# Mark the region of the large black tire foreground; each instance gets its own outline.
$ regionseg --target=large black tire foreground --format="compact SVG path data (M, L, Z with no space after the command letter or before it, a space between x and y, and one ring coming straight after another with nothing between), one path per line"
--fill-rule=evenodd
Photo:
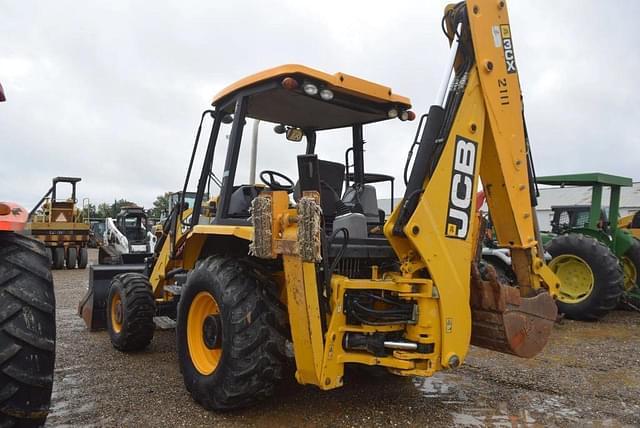
M155 312L155 302L150 283L145 275L137 273L124 273L116 276L112 280L107 302L107 327L112 344L117 349L124 352L141 350L148 346L153 338L155 327L153 319Z
M53 382L56 332L55 327L55 300L48 251L42 243L14 233L0 232L0 426L34 427L43 425L48 414Z
M64 247L56 247L52 249L53 269L63 269L65 264L65 251Z
M241 260L233 258L211 256L199 263L190 274L179 302L177 328L177 345L179 362L186 387L196 401L206 408L213 410L227 410L249 406L272 395L277 384L283 377L286 359L285 352L286 345L287 317L285 309L274 294L275 289L272 283L257 270ZM203 306L200 302L208 302Z
M88 249L85 247L79 248L78 266L79 269L85 269L88 263Z
M546 249L553 258L549 265L555 270L554 263L555 259L564 256L571 256L576 257L586 264L590 270L593 279L591 291L585 296L575 300L558 298L558 309L569 318L580 320L595 320L599 319L615 308L619 299L623 292L623 286L624 280L623 271L618 259L608 247L596 239L582 234L571 233L554 237L547 245ZM561 279L560 294L563 294L562 278Z
M66 265L67 269L75 269L77 265L77 261L78 257L77 248L75 247L68 247L67 252Z

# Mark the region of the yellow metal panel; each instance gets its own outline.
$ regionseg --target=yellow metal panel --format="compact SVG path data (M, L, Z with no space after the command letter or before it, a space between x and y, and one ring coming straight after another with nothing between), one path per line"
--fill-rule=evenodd
M421 318L421 322L438 325L441 339L439 363L446 367L450 357L456 355L462 363L468 351L471 332L471 313L469 304L470 288L470 267L474 249L473 234L476 218L472 213L475 202L477 181L473 181L466 188L469 213L463 229L447 222L450 211L450 195L457 190L460 178L455 172L454 155L463 156L466 145L470 142L475 148L475 160L469 168L476 179L481 160L485 118L482 94L475 67L470 74L463 102L460 106L447 142L436 169L431 178L425 184L425 190L412 217L404 229L407 238L395 236L391 233L397 215L395 211L385 229L385 234L403 261L419 258L426 267L440 296L438 311L431 309L429 318Z
M533 211L530 200L522 104L521 99L521 92L506 5L502 2L486 0L469 0L467 7L482 90L487 111L488 129L486 143L483 147L483 161L480 172L489 209L494 219L496 234L500 245L529 248L536 245L535 228L533 222Z
M212 235L233 236L248 241L253 238L253 226L242 226L220 225L195 225L191 233L192 234Z
M71 230L88 231L90 228L89 224L83 223L57 222L53 222L49 223L45 222L30 222L29 227L33 230Z
M297 371L296 378L299 383L321 385L320 376L323 354L323 341L316 281L315 265L311 263L303 263L299 257L283 255L287 293L287 305Z

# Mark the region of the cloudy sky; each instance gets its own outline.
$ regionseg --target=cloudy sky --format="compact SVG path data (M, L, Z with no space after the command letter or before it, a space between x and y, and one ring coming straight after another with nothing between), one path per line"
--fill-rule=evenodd
M424 113L435 96L448 48L439 26L445 1L226 1L130 1L48 2L0 0L0 79L9 100L0 105L0 198L17 201L30 208L48 188L53 175L82 176L78 194L97 203L123 197L149 207L157 194L181 188L200 112L208 107L213 95L225 86L251 73L285 63L300 63L332 73L340 71L390 86L395 92L411 97L416 113ZM509 4L515 51L525 99L526 114L538 174L600 171L640 178L640 133L634 129L640 122L639 50L640 28L634 23L640 13L640 1L524 1L512 0ZM394 121L365 131L367 169L399 176L417 123ZM260 131L259 169L275 169L291 174L295 169L295 150L264 126ZM338 133L317 141L323 158L341 160L347 140ZM395 192L403 190L398 179Z

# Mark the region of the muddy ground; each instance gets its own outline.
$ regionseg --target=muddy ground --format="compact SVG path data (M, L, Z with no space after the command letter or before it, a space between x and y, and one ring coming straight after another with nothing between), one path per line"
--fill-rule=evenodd
M430 379L415 379L390 376L353 378L344 388L329 392L297 385L292 378L284 384L272 400L252 409L228 413L207 412L192 400L183 385L175 354L175 335L173 331L157 331L151 346L144 352L126 355L112 348L106 332L89 333L76 313L78 302L89 280L87 271L54 271L57 302L58 341L54 391L48 426L317 426L528 426L640 426L640 313L616 311L597 323L585 323L566 320L557 325L545 351L535 359L525 360L473 347L465 365L455 371L443 372Z

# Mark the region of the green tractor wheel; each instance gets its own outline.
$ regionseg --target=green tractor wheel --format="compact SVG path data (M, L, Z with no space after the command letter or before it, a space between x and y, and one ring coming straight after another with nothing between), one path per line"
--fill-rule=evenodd
M575 304L583 301L589 297L592 293L595 281L592 269L584 259L572 254L563 254L555 258L550 262L549 266L560 279L561 283L560 293L558 297L558 301L568 304Z
M624 277L623 270L618 259L608 247L596 239L579 233L570 233L555 237L546 246L546 250L553 256L549 266L560 279L561 284L557 301L559 311L563 313L569 318L581 320L597 320L615 308L623 291Z
M635 265L630 258L629 259L626 255L621 258L624 276L624 291L628 292L632 290L636 287L637 279L637 270Z
M624 295L621 301L621 307L626 308L640 308L640 285L639 281L640 267L640 241L634 238L631 246L621 258L624 274Z

